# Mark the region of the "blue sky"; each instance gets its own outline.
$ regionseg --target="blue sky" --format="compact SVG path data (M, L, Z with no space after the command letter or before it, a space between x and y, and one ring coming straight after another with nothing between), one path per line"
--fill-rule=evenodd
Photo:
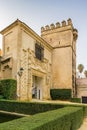
M73 22L74 27L77 28L78 32L77 49L77 65L81 63L82 64L84 65L85 69L87 69L87 0L0 0L0 30L4 29L7 26L16 20L17 18L24 22L29 26L37 33L40 35L40 32L41 26L49 25L52 23L60 22L69 18L71 18ZM0 37L0 47L1 49L2 38L1 34Z

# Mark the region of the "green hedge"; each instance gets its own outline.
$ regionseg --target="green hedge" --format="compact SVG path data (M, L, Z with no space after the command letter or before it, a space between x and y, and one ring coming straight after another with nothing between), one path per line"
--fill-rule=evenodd
M21 102L9 100L0 100L0 110L2 110L6 111L19 113L32 115L33 114L39 113L47 111L56 109L61 108L65 107L64 106L63 104L58 105L58 104L45 103L41 103L27 102Z
M0 112L0 123L1 123L14 120L15 119L17 119L23 117L23 116L16 115L14 114L10 114L2 112Z
M17 84L16 80L12 79L5 79L3 80L0 81L1 86L0 84L0 89L2 94L0 94L4 97L2 98L9 99L16 99L16 94Z
M0 81L0 94L1 96L3 92L1 91L3 91L2 88L1 79Z
M87 105L83 104L69 104L65 103L67 104L63 103L55 103L57 104L53 103L45 103L41 102L43 103L37 102L21 102L10 100L0 100L0 110L12 112L16 112L19 113L32 115L37 113L46 112L47 111L56 109L66 107L66 106L73 107L71 106L76 107L82 107L83 108L84 116L87 116Z
M71 98L70 101L72 102L81 103L81 98Z
M64 108L55 110L47 112L34 115L35 116L21 118L16 120L10 121L6 123L1 123L0 126L0 130L77 130L80 126L82 124L83 118L83 111L81 107L80 108L76 107L66 107Z
M51 88L50 93L52 100L66 100L71 98L71 89L52 89Z

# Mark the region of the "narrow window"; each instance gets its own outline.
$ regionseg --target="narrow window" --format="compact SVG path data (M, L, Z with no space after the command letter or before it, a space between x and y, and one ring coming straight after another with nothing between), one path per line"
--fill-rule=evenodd
M35 46L35 54L36 58L42 61L44 57L44 50L43 46L39 45L41 44L36 43Z

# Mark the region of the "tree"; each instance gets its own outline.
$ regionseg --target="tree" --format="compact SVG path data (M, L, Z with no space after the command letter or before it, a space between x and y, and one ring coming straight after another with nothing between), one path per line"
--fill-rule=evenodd
M84 74L87 79L87 70L86 71L85 69Z
M80 73L79 77L82 77L81 74L82 73L84 68L83 64L79 64L78 67L79 73Z
M79 72L82 73L84 68L83 64L79 64L78 67Z

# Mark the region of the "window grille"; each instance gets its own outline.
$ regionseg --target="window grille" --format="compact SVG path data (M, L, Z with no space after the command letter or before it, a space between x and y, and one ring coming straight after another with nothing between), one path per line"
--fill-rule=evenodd
M44 47L37 43L35 45L35 54L36 58L42 61L44 57Z

